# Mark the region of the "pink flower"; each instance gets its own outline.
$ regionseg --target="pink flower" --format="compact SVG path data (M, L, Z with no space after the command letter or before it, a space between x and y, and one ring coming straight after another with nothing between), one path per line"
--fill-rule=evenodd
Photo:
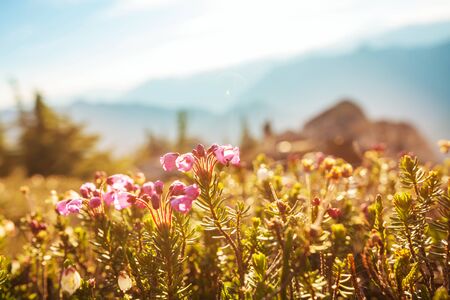
M177 157L175 163L178 170L183 172L187 172L191 170L193 165L195 161L195 159L192 153L186 153Z
M219 162L227 166L230 162L232 165L239 165L240 161L240 156L239 149L238 147L234 147L230 145L222 145L224 146L219 146L215 148L214 153L216 157Z
M116 174L107 178L107 183L113 190L122 191L131 191L135 190L135 187L134 182L132 178L126 175L122 174Z
M169 192L172 193L170 194L175 196L182 195L184 192L184 188L185 190L186 185L180 181L177 180L173 182L169 188Z
M162 181L158 180L157 181L156 180L154 184L155 190L155 192L160 195L163 193L164 183Z
M68 199L60 201L57 203L56 208L59 214L66 216L70 214L77 213L79 212L82 206L82 200L77 198L78 199Z
M81 185L80 190L80 195L81 193L82 197L87 198L92 197L92 196L96 190L96 186L92 183L90 182L88 182Z
M104 200L107 205L113 204L116 209L119 210L126 208L130 206L134 196L129 193L137 189L132 178L126 175L122 174L116 174L108 177L106 181L108 185L107 187L107 191L104 195Z
M90 199L89 203L89 207L93 208L94 209L100 206L101 205L101 201L100 197L94 197Z
M165 171L173 171L176 167L175 161L179 156L179 154L177 153L169 152L171 153L166 153L164 156L160 157L160 162L162 166Z
M192 202L195 200L185 195L181 195L179 196L173 197L170 202L173 209L179 212L184 213L188 213L192 207Z
M160 181L154 183L152 182L147 182L143 184L141 190L140 195L144 201L148 202L150 199L154 209L158 209L159 207L160 198L160 194L158 193L157 188L160 189ZM140 208L145 208L145 205L138 201L137 203L136 201L136 206Z
M170 201L173 209L182 213L188 213L192 207L192 202L200 195L200 190L196 184L188 186L184 185L181 181L175 181L171 186L170 190L173 196Z
M151 197L155 192L155 184L152 182L147 182L143 184L141 190L141 195L144 194L145 194Z
M107 205L114 205L115 209L120 210L128 207L131 206L131 202L129 201L133 200L133 195L127 192L119 191L109 191L111 192L107 192L104 196L104 200Z
M188 186L184 189L184 194L190 198L195 200L200 194L200 190L196 183L192 185Z

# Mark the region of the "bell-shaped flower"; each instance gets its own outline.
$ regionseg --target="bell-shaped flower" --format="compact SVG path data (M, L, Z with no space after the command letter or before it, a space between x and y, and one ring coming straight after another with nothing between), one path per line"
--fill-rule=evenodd
M230 145L222 145L224 146L219 146L215 148L214 153L216 158L221 164L226 165L230 164L235 165L239 165L240 161L240 154L239 149L238 147L234 147Z
M187 172L191 170L195 161L194 155L191 153L186 153L177 157L175 163L178 170L183 172Z
M92 197L97 189L96 188L95 184L91 183L92 182L89 182L82 184L80 188L80 193L83 198L88 198Z
M80 210L82 206L82 199L76 198L74 199L66 199L58 202L56 206L56 210L57 210L59 214L66 216L70 214L79 213Z
M132 281L127 272L126 271L122 271L119 273L118 280L118 285L121 291L124 292L128 291L132 286Z
M169 192L174 196L182 195L184 192L184 188L185 190L186 186L183 182L176 180L171 184L169 188Z
M135 197L131 194L127 192L117 191L109 191L111 192L107 192L104 196L104 200L107 205L114 205L115 209L120 210L129 207L133 203L129 202Z
M170 203L173 209L177 211L185 214L189 212L192 207L192 202L195 200L185 195L179 195L181 196L176 196L171 199Z
M134 182L132 178L127 175L121 174L116 174L107 178L106 182L111 189L118 191L127 191L129 192L134 190L135 188Z
M61 289L66 292L70 295L72 295L81 285L81 277L80 275L74 267L69 267L65 269L64 269L62 274L61 281Z
M184 194L194 200L200 195L200 190L196 183L192 185L188 186L184 188Z
M162 166L165 171L171 171L175 170L176 166L175 160L179 157L179 155L178 153L170 152L171 153L167 153L161 157L160 158L160 162Z

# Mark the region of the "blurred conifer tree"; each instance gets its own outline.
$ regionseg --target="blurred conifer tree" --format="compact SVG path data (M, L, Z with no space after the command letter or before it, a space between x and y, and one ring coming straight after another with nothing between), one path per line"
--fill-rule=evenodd
M256 140L255 139L252 135L249 128L248 123L246 118L241 119L241 136L240 147L243 151L252 149L256 144Z
M23 165L25 166L29 175L38 174L45 175L75 175L74 173L80 172L79 165L85 165L85 161L91 158L95 154L94 149L98 139L96 136L83 133L83 126L73 123L66 117L59 116L56 112L46 105L41 94L36 92L34 110L27 116L22 124L22 135L20 139L20 145Z

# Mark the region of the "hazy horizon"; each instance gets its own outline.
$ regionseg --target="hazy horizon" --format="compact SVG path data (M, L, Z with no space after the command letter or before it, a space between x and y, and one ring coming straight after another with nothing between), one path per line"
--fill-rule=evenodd
M435 43L428 33L418 36L408 36L408 27L450 22L450 4L445 1L399 1L394 4L389 1L363 3L351 0L343 2L325 1L310 3L303 1L287 1L278 6L251 1L245 2L193 1L190 6L175 0L130 1L40 0L30 0L21 2L7 1L0 4L0 64L0 109L13 106L14 95L8 81L12 79L17 80L23 99L30 101L32 93L37 89L43 92L52 104L62 105L81 98L88 100L113 99L151 79L176 78L266 60L281 60L306 53L345 51L369 42L375 47L380 47L398 44L408 47L413 42ZM439 40L448 35L448 26L433 33ZM393 31L394 37L385 36Z

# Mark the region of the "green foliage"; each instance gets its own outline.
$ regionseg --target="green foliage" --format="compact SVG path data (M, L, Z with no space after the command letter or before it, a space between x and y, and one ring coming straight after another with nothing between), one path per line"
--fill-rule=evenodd
M74 123L67 118L59 115L45 104L42 94L36 94L34 109L27 115L21 125L22 134L20 138L19 146L21 154L21 162L26 169L29 175L40 174L45 176L50 175L68 175L89 176L97 169L103 169L110 170L112 161L109 155L96 151L95 147L98 140L97 136L85 134L83 126Z
M370 163L355 168L349 177L336 172L330 177L330 170L338 170L346 163L336 158L323 163L315 159L315 153L304 156L312 160L307 173L295 160L285 167L265 157L259 157L252 170L215 165L205 159L203 169L184 177L200 187L200 195L189 214L178 213L170 204L170 196L162 196L157 210L149 202L139 209L136 201L141 195L139 187L145 180L137 176L133 177L138 187L130 200L133 205L119 210L105 204L93 209L85 203L77 218L58 216L50 209L23 218L19 231L25 240L20 254L10 253L7 260L0 258L0 299L58 298L63 295L60 276L68 264L74 266L82 278L81 286L71 295L65 294L64 299L356 299L448 299L449 280L450 190L446 182L448 170L437 166L432 170L420 165L417 159L407 156L402 158L398 168L394 161L370 153ZM110 191L106 178L99 176L95 182L96 188L103 193ZM119 285L124 273L131 288ZM266 173L258 177L260 167ZM52 195L60 200L67 197ZM0 218L0 226L7 224ZM12 267L17 260L20 266ZM12 237L5 235L6 242Z

